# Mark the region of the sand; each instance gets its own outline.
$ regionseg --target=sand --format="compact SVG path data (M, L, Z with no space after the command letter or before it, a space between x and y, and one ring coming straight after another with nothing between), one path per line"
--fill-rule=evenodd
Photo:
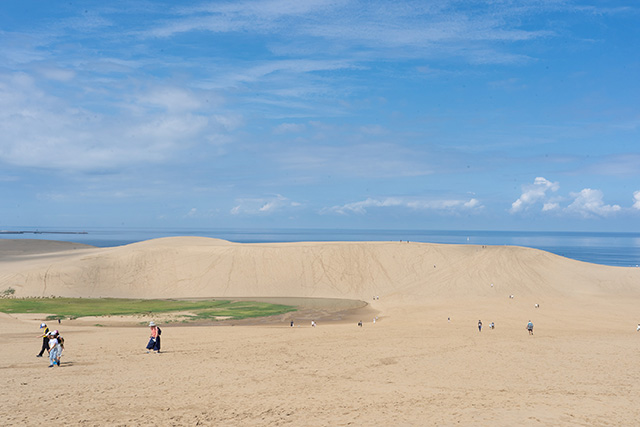
M362 318L363 327L357 327L355 318L320 321L315 329L304 319L291 328L287 317L262 324L178 327L163 325L163 354L146 354L147 328L114 324L104 327L68 322L52 325L63 332L67 343L62 366L49 369L46 359L34 358L40 347L38 317L0 315L0 371L1 425L283 425L326 426L355 425L635 425L640 417L640 374L635 366L640 343L638 304L640 300L640 269L591 265L528 248L439 245L400 242L334 243L239 244L205 238L170 238L114 248L55 247L48 253L46 243L33 241L34 251L23 247L19 254L0 244L0 291L12 286L17 296L150 297L320 297L366 301L380 319ZM536 324L533 337L524 329L529 319ZM486 327L477 332L478 318ZM497 329L487 329L493 320Z

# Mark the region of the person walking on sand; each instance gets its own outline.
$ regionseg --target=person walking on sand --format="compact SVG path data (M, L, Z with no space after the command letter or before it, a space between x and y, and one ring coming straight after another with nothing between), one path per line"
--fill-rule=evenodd
M482 329L482 323L480 319L478 322L478 329L480 333Z
M161 336L161 329L156 325L154 321L149 322L150 332L150 338L148 344L146 348L148 354L151 350L156 353L160 353L161 343L160 334Z
M58 366L62 365L61 364L61 356L64 349L64 339L60 334L58 330L54 330L52 333L56 340L57 340L57 344L55 348L56 353L55 356L54 364Z
M527 329L529 333L529 335L533 335L533 324L529 319L529 321L526 328L527 328Z
M42 338L42 347L40 351L37 355L36 357L42 357L45 350L49 352L49 332L50 332L48 327L45 323L41 323L40 328L41 329L45 328L44 329L43 335L38 336Z
M61 352L61 347L60 342L58 339L57 331L53 331L49 333L49 341L48 345L50 350L49 353L50 368L57 364L59 365L59 356Z

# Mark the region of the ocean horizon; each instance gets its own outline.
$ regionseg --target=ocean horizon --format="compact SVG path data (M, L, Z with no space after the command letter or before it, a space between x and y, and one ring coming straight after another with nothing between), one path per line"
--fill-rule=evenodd
M67 241L101 247L115 247L162 237L193 236L216 238L238 243L268 243L316 241L320 242L337 241L408 241L428 243L520 246L538 249L581 261L612 266L636 267L640 265L640 233L606 232L566 232L520 231L434 230L411 230L329 229L212 229L200 228L196 229L176 228L172 229L142 228L96 228L80 229L53 227L45 228L13 227L0 230L0 239L34 239Z

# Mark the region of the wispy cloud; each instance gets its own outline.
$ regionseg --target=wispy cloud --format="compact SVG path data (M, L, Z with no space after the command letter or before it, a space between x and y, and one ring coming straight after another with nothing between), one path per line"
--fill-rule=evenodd
M385 198L371 198L361 201L353 202L343 205L324 208L319 212L322 214L338 214L342 215L355 214L365 215L368 209L387 208L403 208L422 211L447 212L477 211L484 208L478 199L473 198L469 199L432 199L418 198L396 197L387 197Z
M230 212L233 215L239 215L243 214L248 215L268 215L276 212L287 211L292 209L302 207L301 203L289 199L281 195L277 194L272 196L252 198L242 198L236 200L237 205L233 207Z
M636 153L626 153L623 155L615 154L617 155L604 156L593 164L585 169L588 173L603 175L620 176L637 176L640 172L640 154Z
M73 98L65 99L42 90L34 78L24 73L0 74L0 161L13 165L51 169L62 169L67 171L116 169L124 165L166 161L182 150L206 140L206 136L231 130L241 121L233 115L207 115L200 112L201 100L188 91L164 86L158 87L136 95L128 95L135 99L135 104L112 104L110 109L105 103L100 112L76 106Z
M419 57L432 56L467 57L474 62L497 63L520 61L527 56L510 53L501 47L501 43L518 42L555 36L553 29L537 29L519 28L519 17L547 10L542 1L538 8L517 7L519 2L508 2L499 6L472 7L466 8L459 2L447 1L434 4L422 2L407 2L397 3L382 1L359 2L344 0L323 0L299 2L285 0L214 3L196 7L174 9L175 19L147 30L148 37L172 37L178 34L195 31L217 33L248 32L273 36L288 36L294 39L307 38L318 49L340 55L345 46L355 46L377 52L376 57L397 55L397 48L402 47L402 55Z

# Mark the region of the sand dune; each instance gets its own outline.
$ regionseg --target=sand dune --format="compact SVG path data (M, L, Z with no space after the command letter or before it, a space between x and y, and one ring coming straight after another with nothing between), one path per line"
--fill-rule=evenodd
M0 247L0 290L13 287L17 296L150 297L321 297L365 300L381 314L378 323L366 317L362 329L353 323L320 324L314 329L305 321L290 329L288 319L261 326L163 326L164 355L145 354L147 328L88 326L65 321L57 327L65 334L67 346L62 367L49 369L45 361L34 357L39 348L38 325L42 319L0 314L0 372L4 385L0 390L0 425L144 425L289 426L560 425L635 425L640 417L640 375L636 367L640 336L635 330L640 300L640 269L593 265L526 248L462 246L395 242L341 243L234 244L220 240L190 237L155 240L122 247L102 249L30 242L18 248L4 242ZM530 318L535 324L535 335L529 336L524 326ZM482 318L485 329L480 333L475 324ZM485 328L492 321L496 323L495 331Z
M0 279L0 289L12 286L18 296L141 297L152 298L180 297L267 296L343 298L370 300L374 294L405 303L420 303L434 299L490 297L510 295L550 297L582 294L637 295L640 270L600 266L579 262L534 249L515 247L492 247L392 242L347 243L323 243L237 244L210 238L185 237L159 239L115 248L74 248L64 251L57 250L48 254L39 253L17 257L3 257Z

